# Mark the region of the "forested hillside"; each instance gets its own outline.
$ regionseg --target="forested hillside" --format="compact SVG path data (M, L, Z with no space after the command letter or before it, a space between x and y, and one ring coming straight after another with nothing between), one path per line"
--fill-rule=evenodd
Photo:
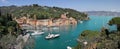
M31 5L21 6L10 5L12 6L4 6L0 7L0 9L3 15L4 14L9 13L16 17L26 16L33 17L33 15L36 15L37 17L37 19L41 19L54 18L59 18L61 14L68 13L67 15L68 17L72 17L78 19L85 20L87 18L87 14L83 13L80 12L72 9L66 8L53 7L43 6L42 6L35 4Z

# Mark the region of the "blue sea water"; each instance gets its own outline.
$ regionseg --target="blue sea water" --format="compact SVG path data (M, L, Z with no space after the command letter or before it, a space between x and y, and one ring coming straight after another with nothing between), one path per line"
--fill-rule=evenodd
M46 30L44 32L46 33L43 35L34 36L35 40L35 48L33 49L66 49L67 46L69 46L73 47L77 45L77 43L76 39L78 38L82 31L87 30L95 30L100 31L100 29L104 26L111 28L110 30L116 30L115 27L116 26L109 27L111 26L107 25L108 21L114 17L111 16L89 16L90 18L90 20L85 21L82 23L78 23L77 25L63 26L59 27L59 29L53 29L50 31ZM46 40L45 37L45 36L49 35L47 34L51 32L54 33L59 33L60 35L60 37L55 39L50 40Z

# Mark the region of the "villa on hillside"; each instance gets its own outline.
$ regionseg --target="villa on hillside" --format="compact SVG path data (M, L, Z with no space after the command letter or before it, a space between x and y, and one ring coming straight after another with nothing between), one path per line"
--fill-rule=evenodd
M16 19L15 17L15 19L20 26L22 27L24 23L25 24L33 26L59 26L73 24L77 24L77 23L76 19L75 19L71 17L69 18L65 15L67 14L61 14L61 17L58 19L52 20L54 19L47 19L37 20L25 17L24 15L23 17Z

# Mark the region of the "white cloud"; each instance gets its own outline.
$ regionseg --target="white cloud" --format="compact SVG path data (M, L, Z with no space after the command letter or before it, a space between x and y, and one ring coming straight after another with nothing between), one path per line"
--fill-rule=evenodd
M11 3L7 0L0 0L3 4L9 5L13 4Z
M0 0L1 2L5 4L9 4L10 3L6 0Z
M2 2L6 2L8 0L1 0Z

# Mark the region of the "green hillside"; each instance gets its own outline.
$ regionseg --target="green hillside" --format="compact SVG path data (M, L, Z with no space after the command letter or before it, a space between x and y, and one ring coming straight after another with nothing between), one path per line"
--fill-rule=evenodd
M3 15L7 13L13 14L12 15L17 17L26 16L33 17L33 15L36 15L37 17L37 19L41 19L54 18L59 18L61 14L65 13L69 13L67 15L68 17L72 17L78 19L85 20L87 18L87 14L77 11L73 9L65 8L54 7L42 6L35 4L32 5L20 6L11 5L13 6L4 6L0 7L1 11Z

